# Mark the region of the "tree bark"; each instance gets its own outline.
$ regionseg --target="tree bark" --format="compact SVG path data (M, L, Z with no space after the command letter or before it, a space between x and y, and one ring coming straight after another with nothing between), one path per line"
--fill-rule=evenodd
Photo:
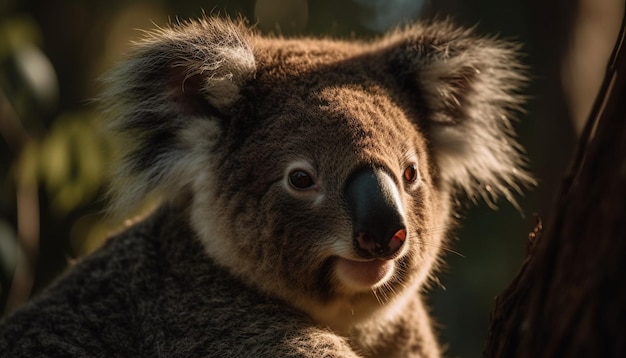
M530 238L526 257L520 271L508 288L496 300L483 357L626 357L626 62L625 29L623 21L620 34L608 65L605 79L580 140L578 147L557 197L553 212L542 231L540 222Z

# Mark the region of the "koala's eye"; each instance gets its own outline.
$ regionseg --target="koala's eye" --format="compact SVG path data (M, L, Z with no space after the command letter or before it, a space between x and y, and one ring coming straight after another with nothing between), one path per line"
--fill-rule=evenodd
M415 164L410 164L404 169L403 176L404 180L409 183L414 183L418 178L419 177L417 168Z
M310 174L303 170L299 169L295 169L290 172L288 176L289 183L293 188L302 190L312 188L315 184L313 178Z

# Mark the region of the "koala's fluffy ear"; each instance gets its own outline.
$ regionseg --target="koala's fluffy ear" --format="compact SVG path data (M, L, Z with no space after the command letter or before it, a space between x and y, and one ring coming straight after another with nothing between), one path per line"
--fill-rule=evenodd
M426 126L438 169L443 183L451 188L463 191L474 200L482 196L491 205L500 194L516 206L511 190L519 192L521 186L535 185L535 180L523 169L526 163L520 147L514 137L511 121L512 112L519 111L522 99L518 92L525 79L523 71L516 58L517 46L489 38L479 38L471 30L457 29L449 21L427 25L416 25L395 32L383 40L387 61L395 75L406 88L416 92L416 101L428 122Z
M144 39L138 42L128 59L103 78L107 89L101 99L110 120L109 127L117 138L122 138L121 158L112 179L112 212L123 214L143 200L149 194L167 187L166 194L175 195L196 177L195 168L201 166L200 152L208 152L206 148L219 130L215 118L225 113L238 98L241 85L254 74L256 67L254 56L247 40L249 34L242 24L214 19L204 19L146 33Z

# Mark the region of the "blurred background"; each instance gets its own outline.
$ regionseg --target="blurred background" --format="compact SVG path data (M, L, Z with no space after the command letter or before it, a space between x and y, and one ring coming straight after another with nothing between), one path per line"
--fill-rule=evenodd
M150 29L173 21L210 14L246 18L263 32L290 35L311 35L372 37L405 22L449 16L461 25L476 26L479 33L492 34L521 43L531 79L527 92L530 101L516 126L540 186L520 199L522 214L504 201L496 212L482 204L462 210L463 226L455 232L452 248L460 254L447 253L447 267L438 275L439 283L430 289L430 302L448 357L480 357L494 297L506 287L521 264L528 232L532 230L534 213L545 221L549 218L552 201L603 76L607 59L615 41L624 8L622 0L237 0L225 1L167 0L1 0L0 5L0 313L6 315L29 300L79 258L96 249L119 223L107 221L102 212L105 204L102 194L109 178L107 163L116 144L99 134L99 111L93 100L101 90L97 78L122 58L133 40L141 36L139 29Z

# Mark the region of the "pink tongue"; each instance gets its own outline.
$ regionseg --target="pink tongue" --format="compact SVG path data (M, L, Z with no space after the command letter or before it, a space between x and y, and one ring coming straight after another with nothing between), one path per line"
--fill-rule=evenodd
M376 260L363 262L359 261L354 261L341 258L337 261L337 271L340 277L346 284L360 288L370 288L383 280L393 266L393 261L383 260Z

